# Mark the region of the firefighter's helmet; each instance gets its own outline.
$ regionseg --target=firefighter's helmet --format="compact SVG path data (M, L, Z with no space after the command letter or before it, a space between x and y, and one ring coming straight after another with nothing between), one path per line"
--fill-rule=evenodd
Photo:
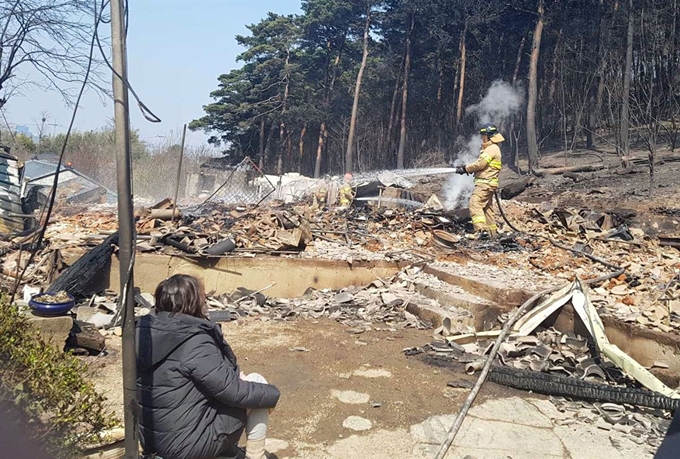
M480 128L480 135L487 136L489 139L498 134L498 130L495 125L491 124L486 124Z

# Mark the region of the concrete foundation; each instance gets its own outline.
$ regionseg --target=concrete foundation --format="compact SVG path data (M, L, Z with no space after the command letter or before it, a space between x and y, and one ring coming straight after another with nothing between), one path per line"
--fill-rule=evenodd
M135 271L135 286L146 292L153 292L160 281L172 275L180 273L193 275L203 280L207 291L218 294L230 292L239 287L258 290L271 286L266 292L271 297L292 298L302 296L308 288L337 290L351 286L364 286L379 278L388 278L399 272L406 264L393 262L355 262L351 264L341 261L266 257L248 258L229 257L210 260L190 257L138 254ZM439 301L443 307L454 306L470 310L474 315L477 330L483 329L485 322L494 322L498 315L508 312L534 295L534 292L516 288L496 282L477 279L442 271L430 266L424 266L424 272L436 276L442 281L461 288L473 295L444 293L430 288L422 287L417 290L424 295ZM647 329L624 323L612 317L602 317L609 340L643 365L648 366L657 361L664 361L671 367L667 370L653 370L654 374L668 385L675 386L680 380L680 336ZM96 291L108 288L115 291L119 289L119 262L114 256L109 270L102 272ZM448 314L444 309L419 307L411 312L432 323L437 327ZM567 308L555 321L556 328L562 332L574 329L573 313Z
M36 316L30 311L25 314L28 319L38 331L40 338L47 344L60 351L64 350L65 345L73 326L73 319L69 316L45 317Z
M253 290L259 290L273 284L266 292L267 295L283 298L292 298L302 296L308 288L321 289L327 288L335 290L353 286L364 286L379 278L386 278L395 275L404 265L394 262L355 262L351 264L339 261L304 259L285 259L269 257L249 258L221 258L212 260L186 257L138 254L134 274L134 284L144 292L153 292L158 284L166 278L179 273L193 275L203 281L207 292L213 291L218 294L230 292L239 287L243 287ZM109 272L102 273L101 287L119 291L119 262L114 256Z
M642 365L649 367L657 360L669 364L669 369L650 369L652 373L670 387L676 387L680 381L680 336L649 329L620 321L616 317L606 316L602 318L607 336L611 342ZM531 298L536 292L518 289L492 281L486 282L449 273L427 266L424 271L437 277L441 280L490 301L491 306L459 301L454 304L475 313L475 324L481 329L478 325L485 320L492 319ZM574 310L568 305L548 319L548 325L552 325L561 332L573 331L583 336L588 335L580 321L574 321ZM446 294L422 288L421 293L440 302L443 306L447 306Z

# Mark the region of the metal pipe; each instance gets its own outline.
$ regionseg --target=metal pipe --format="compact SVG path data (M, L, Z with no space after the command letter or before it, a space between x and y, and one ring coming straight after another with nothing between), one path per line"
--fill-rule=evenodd
M173 210L171 222L174 222L175 217L177 208L177 203L180 184L182 167L185 145L185 141L187 126L188 125L184 123L183 130L180 151L179 163L178 168L176 181L176 185L173 204Z
M126 38L122 0L111 0L110 5L111 10L112 52L114 74L113 83L115 131L119 232L119 249L121 308L123 312L123 334L122 339L125 445L125 459L135 459L139 457L138 424L138 407L136 397L136 368L133 278L132 274L135 236L135 230L133 214L131 175L131 155L129 105L127 78L127 65Z

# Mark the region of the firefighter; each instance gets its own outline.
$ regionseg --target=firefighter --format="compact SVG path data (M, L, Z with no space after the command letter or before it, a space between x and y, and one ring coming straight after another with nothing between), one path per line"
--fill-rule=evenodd
M482 148L479 158L474 163L456 168L456 174L474 174L475 187L469 202L469 208L476 235L481 239L490 238L495 239L497 235L497 229L493 204L493 197L499 185L499 174L502 167L500 144L505 140L494 125L489 124L480 129L480 134L482 138Z
M322 179L316 184L316 189L314 193L315 199L316 197L316 202L319 208L324 208L327 204L327 198L328 192L326 180Z
M352 174L348 173L344 177L344 182L339 191L339 201L340 207L350 207L355 197L355 193L351 186Z

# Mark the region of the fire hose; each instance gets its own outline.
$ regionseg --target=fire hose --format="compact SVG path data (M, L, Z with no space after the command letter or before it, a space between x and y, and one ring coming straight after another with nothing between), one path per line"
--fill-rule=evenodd
M444 459L476 397L489 376L494 361L501 345L509 332L519 318L537 301L544 296L555 292L565 286L559 286L550 288L536 294L524 303L508 318L487 357L481 372L477 381L455 419L434 459ZM511 223L502 207L498 191L495 195L501 215L510 228L517 233L525 234L547 240L556 247L585 257L614 271L598 278L584 281L587 285L596 284L619 276L624 273L625 269L581 250L565 246L545 236L530 234L517 228ZM511 379L519 385L516 375L508 375L504 379L511 383ZM499 381L503 378L499 374Z

